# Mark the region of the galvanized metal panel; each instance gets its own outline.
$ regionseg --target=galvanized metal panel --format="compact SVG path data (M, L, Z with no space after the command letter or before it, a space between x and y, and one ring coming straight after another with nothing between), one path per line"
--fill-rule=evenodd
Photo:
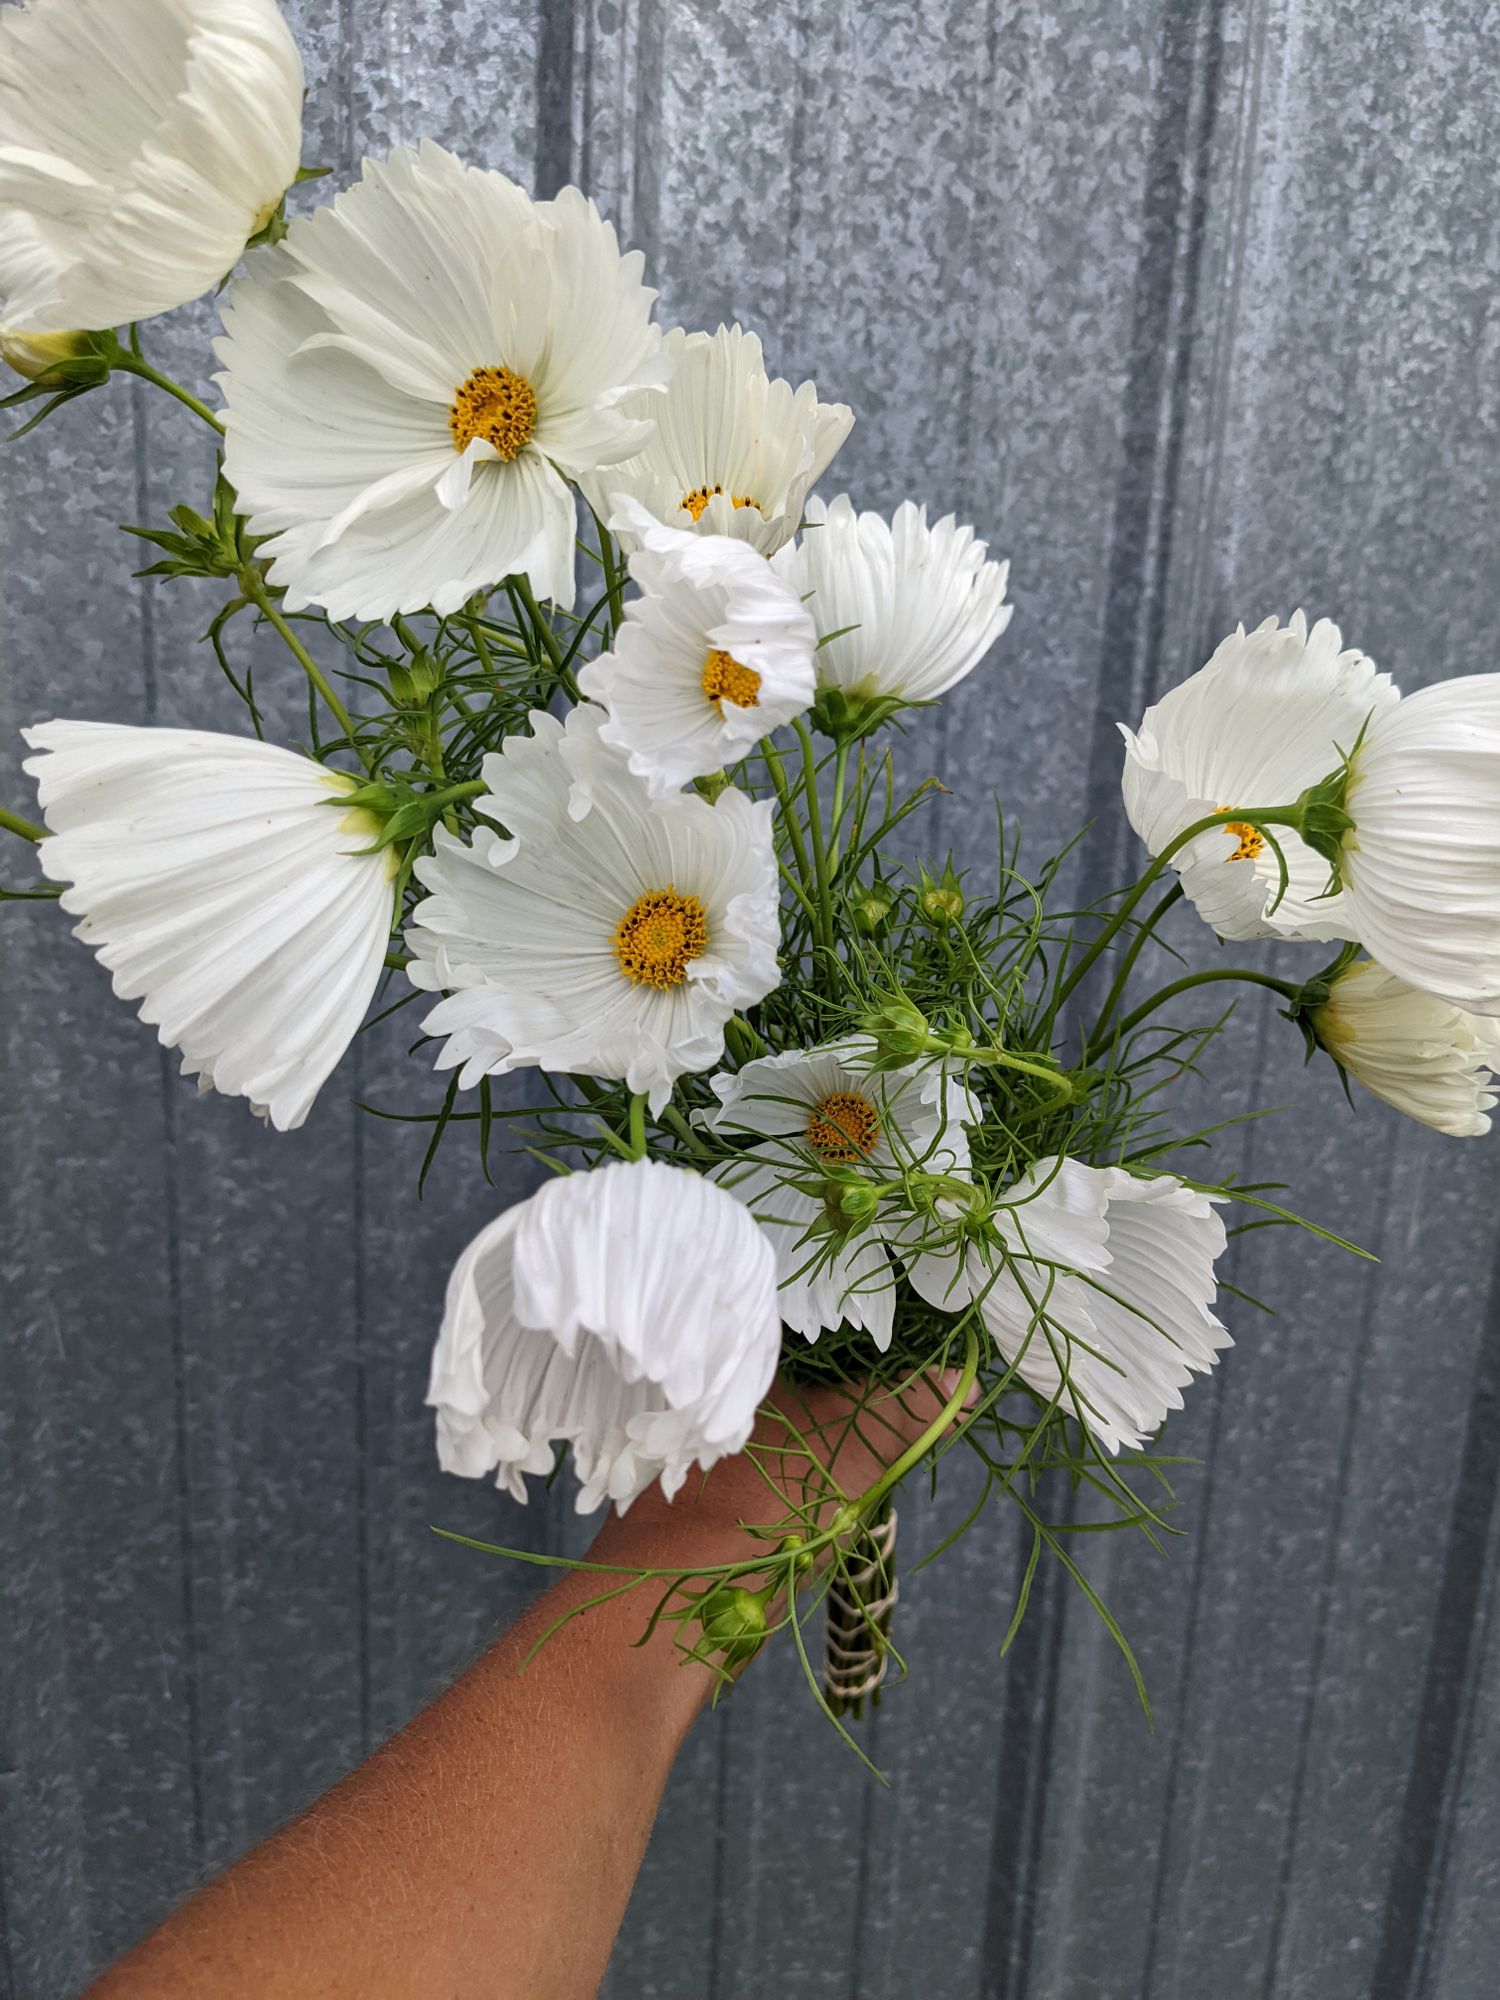
M1496 26L1450 0L1368 10L1317 0L827 4L755 15L726 0L350 1L294 9L312 80L310 156L336 166L426 133L549 191L579 178L647 254L667 318L756 324L776 368L855 404L859 421L832 483L881 508L911 494L962 514L1014 561L1015 624L996 661L910 736L902 761L951 785L923 837L979 859L997 787L1040 850L1100 814L1079 884L1093 894L1126 870L1114 726L1195 663L1235 617L1330 611L1405 684L1494 666ZM1095 1538L1090 1570L1137 1646L1156 1707L1148 1733L1108 1636L1070 1586L1047 1579L1010 1660L996 1658L1023 1552L1003 1516L906 1586L901 1631L914 1679L890 1693L867 1739L892 1788L878 1787L808 1710L790 1657L766 1661L693 1735L672 1784L605 1990L626 1996L1055 1996L1480 1996L1494 1990L1496 1790L1496 1176L1486 1147L1445 1144L1297 1072L1286 1026L1253 1007L1230 1031L1212 1090L1184 1083L1184 1115L1293 1106L1229 1153L1383 1257L1379 1272L1301 1239L1254 1234L1235 1248L1232 1278L1280 1306L1275 1320L1235 1309L1236 1349L1174 1427L1186 1539L1160 1558L1132 1539ZM420 1394L443 1271L470 1231L528 1183L510 1167L488 1190L462 1137L414 1201L421 1128L371 1123L350 1102L418 1107L405 1014L369 1033L301 1136L268 1138L234 1104L195 1102L51 910L13 909L5 1026L8 1318L3 1460L6 1650L0 1723L0 1991L51 2000L405 1717L531 1593L533 1578L437 1542L434 1522L550 1550L580 1546L563 1494L527 1512L436 1473ZM191 591L128 588L110 527L206 489L207 455L167 409L115 391L79 405L5 460L0 770L18 800L13 725L53 712L238 726L195 635L207 612ZM938 1540L969 1499L962 1479L902 1505L907 1550ZM266 696L295 730L301 697L273 647L243 633ZM1209 949L1186 920L1173 939L1202 963Z

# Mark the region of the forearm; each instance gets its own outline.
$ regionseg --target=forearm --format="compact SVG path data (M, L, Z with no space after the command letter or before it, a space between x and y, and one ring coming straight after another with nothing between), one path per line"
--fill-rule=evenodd
M664 1783L685 1732L714 1685L710 1669L684 1659L666 1628L636 1647L655 1599L648 1585L571 1618L527 1665L526 1656L549 1624L610 1585L611 1578L579 1572L566 1575L439 1700L312 1809L204 1890L91 1990L95 2000L251 1999L443 1995L445 2000L584 2000L595 1992L633 1883ZM595 1561L642 1567L687 1566L733 1558L741 1547L732 1530L627 1518L609 1522L590 1553Z

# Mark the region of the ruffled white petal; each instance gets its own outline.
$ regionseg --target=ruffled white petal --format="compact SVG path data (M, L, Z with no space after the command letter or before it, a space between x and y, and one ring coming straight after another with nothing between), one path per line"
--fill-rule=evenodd
M1496 1102L1495 1073L1500 1070L1500 1022L1471 1014L1434 995L1417 990L1379 964L1366 959L1350 967L1335 980L1328 1001L1309 1017L1320 1044L1368 1091L1404 1114L1450 1136L1478 1136L1490 1130L1490 1112Z
M1500 674L1457 678L1425 688L1377 715L1356 757L1345 803L1356 824L1346 840L1342 868L1353 931L1375 960L1410 983L1472 1013L1500 1016Z
M1146 1443L1181 1397L1194 1372L1208 1372L1231 1339L1211 1309L1217 1292L1213 1265L1225 1246L1225 1229L1210 1200L1168 1175L1145 1181L1117 1168L1094 1168L1072 1159L1038 1161L1008 1192L993 1215L1003 1253L991 1257L972 1247L963 1262L931 1256L917 1261L909 1271L915 1288L930 1302L956 1312L978 1298L981 1317L1003 1358L1033 1390L1080 1420L1108 1452Z
M281 1130L297 1127L360 1026L380 975L393 917L390 854L369 854L372 830L364 816L338 812L336 801L349 782L290 751L256 741L198 732L54 720L23 732L37 755L27 760L50 833L38 849L44 873L71 885L61 897L62 909L83 919L74 932L96 950L122 1000L141 1001L140 1016L183 1053L183 1071L224 1094L241 1095Z
M377 619L430 607L445 615L510 574L526 576L539 598L572 603L575 502L564 477L611 464L640 445L647 424L623 405L638 396L649 410L669 372L638 253L621 254L613 229L575 189L539 204L501 174L471 168L433 144L365 163L360 181L311 216L295 221L280 245L254 254L224 313L225 336L216 344L226 405L226 470L294 608L317 603L337 618ZM457 393L479 370L504 368L526 381L537 403L533 431L508 460L484 437L459 450L449 419Z
M808 604L822 640L817 655L818 683L855 696L893 697L915 702L937 698L973 670L1009 625L1013 607L1004 601L1009 565L986 560L987 545L949 516L929 527L925 509L907 501L889 522L876 513L857 514L847 495L826 504L814 496L805 505L806 530L796 545L775 557L776 566Z
M274 0L33 0L29 7L0 10L0 293L5 323L14 330L105 329L171 310L216 285L238 260L247 240L267 219L299 167L303 78L300 57Z
M1283 629L1273 618L1248 633L1241 627L1220 645L1208 663L1146 712L1138 734L1121 726L1126 745L1123 800L1132 826L1154 855L1193 822L1228 807L1263 808L1293 805L1306 787L1333 773L1370 718L1396 706L1399 692L1364 654L1343 650L1340 630L1326 619L1309 629L1300 610ZM1291 882L1280 902L1277 860L1269 844L1254 858L1235 859L1240 835L1223 829L1203 834L1173 859L1184 891L1218 935L1239 940L1270 936L1326 941L1356 936L1347 896L1327 896L1329 867L1290 830L1277 828Z
M652 401L636 397L626 409L654 426L638 453L604 473L584 474L579 483L599 518L608 520L623 497L635 500L658 520L689 532L736 537L768 556L795 535L807 495L851 430L854 416L845 404L820 404L814 383L792 384L766 374L759 337L735 325L709 333L671 330L664 341L674 369L666 397ZM621 536L628 548L638 545L638 532L625 525Z
M523 1475L551 1471L555 1441L569 1442L580 1481L579 1511L590 1511L609 1499L623 1509L656 1478L670 1499L695 1462L704 1469L743 1446L774 1373L780 1341L771 1246L742 1206L697 1174L643 1159L554 1180L484 1229L462 1254L450 1280L427 1400L437 1411L438 1452L443 1469L473 1478L492 1474L520 1501L527 1499Z
M693 793L657 798L600 739L603 711L586 703L571 711L565 724L535 712L530 737L511 739L483 765L488 792L475 809L507 827L510 838L482 829L467 843L436 830L434 855L418 862L416 872L429 893L412 914L409 976L420 989L450 994L425 1017L426 1032L447 1038L438 1067L459 1069L463 1086L522 1065L621 1079L661 1108L677 1076L710 1067L721 1055L726 1020L777 986L778 896L769 802L753 802L731 787L711 805ZM618 926L642 897L669 890L701 905L707 938L678 983L657 988L627 977L613 946Z
M815 630L797 595L746 542L665 529L635 507L623 517L634 522L644 543L629 563L642 594L629 602L612 648L579 671L579 688L609 713L599 739L625 754L631 771L660 796L744 756L759 739L806 709L813 697ZM712 663L733 662L731 692L715 696Z

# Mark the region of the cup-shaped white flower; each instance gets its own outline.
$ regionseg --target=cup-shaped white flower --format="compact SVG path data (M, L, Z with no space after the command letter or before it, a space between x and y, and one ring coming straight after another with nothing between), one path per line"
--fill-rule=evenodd
M1358 651L1344 651L1339 629L1326 619L1310 628L1299 610L1283 628L1272 618L1248 633L1241 627L1222 642L1206 665L1147 710L1138 733L1125 728L1124 802L1131 825L1154 855L1198 820L1226 809L1291 807L1306 789L1332 774L1370 721L1395 708L1400 696L1389 677ZM1358 936L1347 895L1328 895L1330 864L1289 828L1274 828L1290 877L1282 895L1276 853L1262 833L1234 822L1192 840L1172 860L1188 897L1219 936L1239 940L1271 936L1327 941Z
M613 1500L622 1511L657 1478L670 1499L695 1461L704 1469L744 1446L775 1369L780 1341L772 1247L745 1209L707 1179L664 1163L640 1160L555 1179L482 1230L461 1256L450 1279L427 1401L437 1409L438 1454L444 1469L470 1478L490 1475L524 1503L524 1475L551 1471L556 1441L568 1442L580 1481L579 1512Z
M760 738L805 710L813 698L815 630L795 591L746 542L663 527L634 502L613 518L632 526L643 544L628 565L643 594L629 601L611 648L579 671L579 687L609 713L599 739L626 754L630 769L657 793L670 792L745 755Z
M910 1265L912 1284L929 1302L955 1312L974 1302L1001 1356L1033 1391L1079 1419L1107 1451L1143 1444L1176 1407L1194 1372L1208 1372L1231 1338L1211 1309L1216 1295L1215 1261L1225 1247L1226 1231L1210 1200L1169 1175L1146 1180L1117 1168L1095 1168L1065 1157L1039 1161L1009 1189L991 1214L998 1245L971 1246L963 1258L929 1255Z
M459 1069L463 1087L523 1065L623 1080L661 1109L677 1076L710 1067L722 1052L724 1025L736 1009L756 1002L778 984L778 891L769 805L729 787L711 805L693 792L655 798L618 752L600 742L603 711L582 703L561 723L540 711L531 715L532 736L512 738L482 765L487 791L474 808L509 831L480 830L466 843L436 828L433 854L415 865L429 894L412 913L408 975L418 988L449 994L423 1020L428 1034L448 1037L437 1066Z
M821 403L811 380L797 386L766 374L759 337L735 325L709 333L671 329L664 342L674 370L665 400L632 402L630 412L655 423L638 455L579 481L595 512L605 521L614 514L620 495L637 500L660 522L685 529L743 539L768 556L796 534L807 494L845 440L854 421L847 405ZM627 526L622 537L628 546L638 539Z
M1340 869L1351 928L1345 934L1358 939L1378 962L1416 986L1475 1014L1500 1015L1500 674L1460 677L1421 689L1376 714L1354 756L1342 804L1354 824L1342 843Z
M1417 989L1373 960L1361 960L1334 978L1325 1002L1308 1010L1305 1019L1320 1045L1371 1094L1418 1121L1450 1136L1479 1136L1489 1131L1496 1097L1495 1074L1500 1071L1500 1022L1464 1011L1448 1001Z
M825 504L815 496L804 507L807 529L796 545L776 556L775 566L806 600L822 641L817 652L818 683L856 702L920 702L941 696L974 669L1009 625L1013 608L1005 599L1009 564L987 560L987 545L949 515L929 527L925 508L906 501L890 521L873 512L857 513L847 495Z
M575 504L567 480L627 456L650 434L651 393L631 416L621 402L665 382L668 371L639 252L621 255L614 231L575 187L538 204L500 173L474 169L428 142L365 165L360 181L252 257L223 317L227 334L217 344L226 409L225 467L293 609L316 602L337 618L380 618L427 607L451 614L473 593L514 573L563 606L572 604Z
M26 760L50 834L38 847L43 871L67 884L60 906L83 919L74 932L97 952L120 999L142 1002L139 1013L204 1088L244 1097L279 1130L296 1128L358 1030L380 975L394 916L391 851L370 852L379 823L359 808L337 809L355 781L278 746L214 733L57 720L22 732L38 755Z
M701 1121L724 1136L754 1135L745 1152L716 1171L719 1182L750 1208L775 1245L781 1318L809 1341L843 1323L867 1330L883 1352L892 1339L897 1264L904 1262L917 1218L899 1196L883 1199L857 1230L827 1229L831 1211L849 1187L890 1188L907 1175L968 1177L970 1148L964 1127L979 1115L960 1079L935 1065L872 1071L873 1044L860 1037L842 1043L759 1058L710 1080L721 1105Z
M247 241L269 221L299 167L303 81L300 57L274 0L34 0L0 11L0 296L6 330L106 329L169 311L214 287L237 262Z

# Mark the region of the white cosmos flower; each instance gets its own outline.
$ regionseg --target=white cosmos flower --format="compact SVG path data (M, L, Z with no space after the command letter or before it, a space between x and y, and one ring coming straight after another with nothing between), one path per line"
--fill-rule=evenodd
M666 398L653 402L638 398L629 409L655 426L636 457L579 481L596 514L608 521L621 495L635 499L663 524L742 539L767 556L791 539L799 525L806 496L849 434L854 416L845 404L821 404L811 380L794 389L785 379L767 377L759 337L734 325L711 334L673 329L664 338L673 373Z
M471 1478L489 1475L524 1502L524 1475L551 1471L554 1441L568 1441L582 1486L579 1512L613 1500L622 1510L657 1477L670 1499L695 1461L705 1469L744 1446L776 1366L780 1340L771 1244L742 1207L699 1174L644 1159L556 1178L482 1230L461 1256L450 1279L427 1401L437 1409L438 1452L443 1469Z
M797 595L746 542L662 527L638 505L628 502L612 519L633 526L643 544L628 565L643 594L629 601L611 648L578 672L579 689L609 712L599 740L627 754L630 769L658 793L668 792L743 756L762 737L803 711L813 699L816 633Z
M1500 1015L1500 674L1459 677L1420 690L1376 714L1355 756L1343 804L1355 823L1343 844L1341 870L1350 931L1381 964L1411 983L1475 1014Z
M468 844L435 828L433 855L416 862L416 873L430 893L413 911L408 975L420 989L449 993L423 1020L428 1034L448 1037L437 1067L460 1067L463 1087L523 1065L623 1080L661 1109L677 1076L710 1067L722 1052L724 1024L736 1009L755 1003L778 984L778 890L769 801L756 802L730 787L711 805L693 792L657 798L601 740L602 710L582 703L562 723L540 711L531 715L532 736L511 738L482 765L487 791L474 810L506 826L510 836L480 828Z
M224 315L225 468L257 533L272 536L265 549L293 609L315 602L337 618L377 619L430 606L444 614L509 574L526 575L539 596L572 604L575 505L567 480L628 456L649 434L652 393L628 416L622 402L664 384L668 372L639 253L620 254L614 231L575 187L539 204L499 173L474 169L427 142L365 166L360 181L310 216L294 221L282 243L253 255Z
M1500 1023L1467 1012L1431 994L1419 991L1374 961L1363 960L1347 968L1333 982L1327 1002L1306 1017L1321 1046L1369 1092L1410 1117L1450 1136L1476 1136L1489 1132L1496 1097L1494 1072L1500 1072Z
M1226 1231L1210 1200L1169 1176L1142 1180L1119 1168L1095 1168L1067 1157L1039 1161L1008 1190L991 1215L1004 1255L971 1246L961 1264L953 1257L927 1256L912 1262L911 1283L928 1302L956 1312L978 1297L981 1318L1002 1356L1030 1388L1081 1420L1107 1451L1144 1444L1181 1400L1194 1371L1207 1373L1231 1339L1211 1309L1216 1295L1214 1263L1225 1247Z
M1306 788L1333 773L1370 718L1394 709L1400 697L1389 677L1358 651L1343 651L1340 630L1326 619L1309 628L1300 610L1283 629L1273 617L1247 634L1242 626L1222 642L1206 665L1148 709L1136 734L1121 725L1125 741L1124 802L1132 826L1154 855L1193 822L1225 808L1291 806ZM1328 897L1329 864L1289 829L1275 828L1290 874L1289 890L1280 900L1276 853L1258 832L1232 825L1204 833L1172 861L1188 897L1219 936L1240 940L1273 935L1323 941L1357 936L1347 895Z
M60 906L83 919L74 932L97 951L120 999L141 1001L140 1018L157 1028L160 1043L181 1049L184 1073L225 1094L243 1096L279 1130L297 1127L359 1028L381 972L393 919L392 854L368 852L379 824L357 807L339 812L336 801L355 781L278 746L213 733L56 720L22 732L38 755L27 760L51 836L39 845L40 864L51 879L70 883Z
M169 311L214 287L237 262L248 239L269 221L299 166L303 80L301 60L274 0L34 0L0 11L0 312L8 332L104 329Z
M816 661L819 684L856 697L889 697L922 702L940 696L970 672L1009 625L1013 609L1005 600L1009 564L986 560L987 545L950 515L929 527L925 508L904 502L890 522L874 512L857 513L846 494L826 504L814 496L805 506L806 529L797 544L774 559L776 568L806 600L822 639Z
M752 1210L775 1244L782 1319L809 1341L844 1322L869 1331L883 1352L892 1339L895 1281L891 1258L903 1261L901 1244L914 1227L910 1210L894 1200L877 1211L871 1222L838 1247L820 1226L825 1214L823 1198L809 1188L826 1169L856 1170L888 1182L905 1170L968 1177L969 1149L965 1127L978 1113L963 1083L935 1066L872 1072L873 1045L859 1037L848 1042L752 1060L733 1075L717 1074L710 1080L721 1106L700 1121L720 1134L757 1136L745 1153L718 1171L719 1180Z

